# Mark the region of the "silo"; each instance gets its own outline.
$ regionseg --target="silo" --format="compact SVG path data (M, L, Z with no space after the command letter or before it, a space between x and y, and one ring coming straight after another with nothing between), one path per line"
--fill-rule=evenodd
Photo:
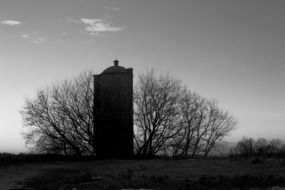
M130 158L133 154L133 72L132 68L125 68L118 65L119 61L115 59L114 65L106 69L99 75L94 75L94 129L95 139L94 139L96 155L100 158Z

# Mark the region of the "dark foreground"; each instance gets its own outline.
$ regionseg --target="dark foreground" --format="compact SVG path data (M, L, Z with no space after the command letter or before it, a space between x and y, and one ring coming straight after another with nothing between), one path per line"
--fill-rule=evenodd
M143 188L150 189L177 190L183 189L198 190L221 189L284 189L271 187L285 187L285 160L274 158L258 159L254 158L246 159L214 158L208 159L194 159L172 160L164 159L142 160L115 160L79 161L55 161L47 162L25 163L14 165L4 166L0 166L0 190L8 189L51 190L94 190L98 189L102 190L131 189L138 189Z

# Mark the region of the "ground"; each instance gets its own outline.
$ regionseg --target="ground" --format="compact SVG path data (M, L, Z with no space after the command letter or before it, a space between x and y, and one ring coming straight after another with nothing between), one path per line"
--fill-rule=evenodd
M85 161L55 161L49 162L23 163L15 165L3 166L0 167L0 190L18 189L53 190L57 189L66 190L112 189L135 188L174 189L230 189L228 188L244 189L255 188L266 189L276 186L285 186L285 161L282 159L273 159L269 158L263 159L256 158L244 159L220 158L211 158L207 159L182 159L178 160L168 159L136 160L107 160Z

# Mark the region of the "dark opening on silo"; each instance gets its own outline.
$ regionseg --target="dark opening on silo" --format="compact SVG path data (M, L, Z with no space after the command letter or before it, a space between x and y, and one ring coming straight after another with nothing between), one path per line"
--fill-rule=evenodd
M119 61L115 59L114 65L106 69L99 75L94 75L94 130L95 140L94 138L96 156L104 158L127 158L133 156L133 72L132 68L126 68L119 66Z

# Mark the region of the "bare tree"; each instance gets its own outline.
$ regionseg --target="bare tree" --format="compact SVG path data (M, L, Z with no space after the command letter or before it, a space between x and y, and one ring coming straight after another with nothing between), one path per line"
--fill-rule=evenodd
M284 145L282 141L279 139L272 139L272 141L271 139L269 143L270 149L270 153L273 154L280 154L282 151L282 146Z
M203 107L205 100L195 93L193 93L186 88L181 92L182 96L179 103L180 107L180 112L182 120L182 129L183 133L179 133L183 135L179 137L180 139L180 145L178 145L182 148L181 155L184 156L188 156L188 155L191 149L194 156L199 146L199 143L203 133L201 133L202 120L204 119L204 107Z
M260 155L269 153L270 151L270 146L268 141L264 138L258 138L255 142L255 147L254 145L255 151L255 153Z
M237 122L232 115L219 109L216 103L212 101L208 102L208 110L206 122L206 133L204 134L203 141L203 148L204 156L207 157L210 152L215 146L217 142L222 141L224 137L228 135L235 127Z
M237 144L235 148L236 149L235 152L240 155L245 156L252 156L255 152L254 148L255 144L255 140L251 138L249 138L243 137L242 140L240 140Z
M56 84L51 87L45 89L39 90L35 98L31 99L26 99L25 106L21 112L23 117L24 123L26 127L23 133L27 144L36 147L38 151L53 152L67 154L75 154L79 155L84 154L94 154L93 143L93 100L92 77L91 72L81 74L80 76L71 80L66 80L61 83Z
M137 150L138 155L150 156L154 155L160 151L162 151L163 147L168 144L169 139L170 140L178 134L180 130L180 118L178 106L178 101L179 99L181 86L179 81L171 78L167 75L168 76L155 76L153 71L151 71L139 76L139 80L136 87L134 97L134 104L135 108L134 113L134 118L136 130L135 139Z
M228 113L221 110L214 101L209 101L203 98L197 94L190 91L185 88L181 92L181 97L179 101L179 107L181 118L181 129L179 133L173 138L172 149L173 156L180 156L185 157L189 155L194 156L199 153L199 154L203 153L205 157L208 155L216 145L216 144L221 142L225 136L229 134L235 127L236 121L233 116Z

